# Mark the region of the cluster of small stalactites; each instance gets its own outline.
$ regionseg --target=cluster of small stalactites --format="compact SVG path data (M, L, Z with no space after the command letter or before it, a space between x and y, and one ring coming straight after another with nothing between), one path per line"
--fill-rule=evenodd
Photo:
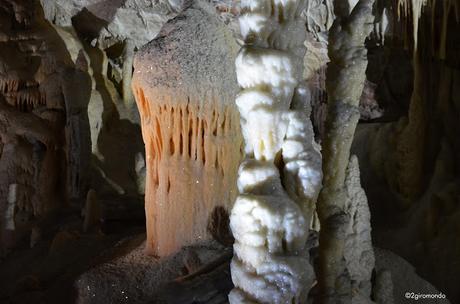
M19 111L28 111L32 110L37 107L46 104L46 98L45 94L38 89L38 84L32 80L27 82L16 79L7 78L5 79L0 79L0 93L4 96L6 101L12 106L16 107Z
M146 186L147 251L158 256L164 256L174 253L183 246L208 237L207 222L215 207L226 209L230 207L235 198L236 171L241 160L241 147L242 141L237 109L233 104L224 105L217 95L199 96L182 95L178 90L173 92L156 88L152 89L141 87L136 79L133 88L141 118L142 132L146 150L146 163L147 167Z
M434 29L436 15L436 0L396 0L398 18L405 18L412 17L412 27L414 46L414 50L416 50L418 46L418 40L419 22L425 7L430 7L432 11L430 21ZM440 6L442 10L442 26L440 44L440 57L444 59L445 53L445 46L446 40L448 20L452 14L455 16L457 22L460 22L460 0L443 0Z

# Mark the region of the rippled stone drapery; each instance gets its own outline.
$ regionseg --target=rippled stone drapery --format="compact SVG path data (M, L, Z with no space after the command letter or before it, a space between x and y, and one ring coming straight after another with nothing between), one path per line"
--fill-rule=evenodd
M145 203L147 226L147 251L152 254L163 256L174 252L183 246L199 240L208 238L207 223L210 219L215 208L221 206L227 209L231 207L236 195L236 172L241 159L242 141L238 114L233 99L237 89L236 83L233 77L234 69L232 58L236 56L236 45L230 33L206 4L198 2L176 18L167 23L158 37L139 51L134 62L133 90L141 116L142 132L146 150L147 175L146 180Z

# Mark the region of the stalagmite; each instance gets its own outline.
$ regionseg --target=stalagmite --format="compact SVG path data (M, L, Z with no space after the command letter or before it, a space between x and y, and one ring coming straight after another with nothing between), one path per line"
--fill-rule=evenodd
M305 7L305 1L249 1L241 2L242 14L239 20L242 37L245 43L235 60L237 80L242 90L235 99L241 116L242 131L245 142L246 159L240 167L237 182L239 193L230 216L230 226L235 239L233 259L231 263L232 280L235 286L229 295L229 303L304 303L315 275L308 260L308 253L304 251L310 223L314 213L314 206L321 184L321 157L318 146L314 142L313 130L309 117L311 109L307 99L307 88L300 82L303 72L304 41L306 36L305 24L300 15Z
M84 212L83 232L88 232L94 227L100 222L102 214L101 206L100 202L97 197L97 193L92 189L90 189L87 194L85 207Z
M397 170L395 179L391 179L389 185L401 195L404 205L408 206L413 199L417 197L422 188L422 162L424 150L419 148L424 146L425 136L426 115L422 106L423 100L421 95L422 91L423 79L418 48L419 24L422 13L424 7L434 1L424 0L398 0L398 13L399 17L412 18L413 44L412 48L413 52L414 83L407 123L405 127L398 138L396 166ZM446 0L442 7L449 6L450 1Z
M346 5L345 1L336 0L334 4L337 17L329 33L329 56L331 60L328 66L327 74L328 112L326 123L326 134L323 145L323 169L324 177L323 182L324 186L320 193L318 201L318 212L321 228L320 232L319 273L320 301L324 303L350 303L353 297L351 280L345 257L346 251L346 242L348 231L352 218L345 205L347 197L346 183L347 169L349 167L350 149L354 134L359 118L359 102L364 86L367 63L367 52L364 44L366 37L371 33L373 20L372 11L374 0L361 0L354 6Z
M352 154L346 170L345 186L346 198L344 206L346 213L350 216L350 220L346 229L346 237L344 247L345 248L344 255L347 271L351 281L352 297L352 303L366 303L370 302L372 287L372 274L375 264L375 258L372 244L371 233L371 224L370 220L371 216L366 195L361 186L360 174L358 160L356 156Z
M5 226L6 230L10 230L13 231L16 229L15 220L14 215L15 217L15 208L17 203L18 197L18 184L10 184L8 189L7 206L5 214Z
M147 172L145 194L145 203L147 223L147 251L152 254L163 256L174 252L183 246L210 236L207 230L207 224L215 208L230 208L236 196L236 176L241 157L242 142L238 112L234 104L234 97L237 91L237 85L234 79L234 66L232 61L236 55L237 47L230 32L219 21L210 7L203 3L197 2L182 14L165 25L158 37L139 51L135 58L134 66L133 89L141 117L143 139L145 143Z
M313 223L315 216L316 208L315 204L322 185L322 175L320 146L315 141L313 127L310 121L311 107L306 96L308 93L304 84L299 84L296 90L292 101L288 127L282 147L282 155L284 164L283 173L284 173L283 184L288 194L301 208L310 227L317 227L317 223Z
M132 40L128 38L125 41L123 56L124 61L123 62L122 80L123 82L123 100L128 107L133 101L133 94L131 88L132 77L133 71L133 64L134 52L135 46Z

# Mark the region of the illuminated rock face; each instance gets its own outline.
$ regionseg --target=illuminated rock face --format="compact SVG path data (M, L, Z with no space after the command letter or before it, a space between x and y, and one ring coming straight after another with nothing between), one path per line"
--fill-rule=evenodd
M158 37L138 52L134 64L133 89L141 117L143 139L145 144L147 169L145 200L147 227L147 252L161 256L170 254L184 246L198 240L208 238L207 224L214 209L221 206L229 210L236 196L236 175L241 158L242 140L239 115L234 102L237 86L234 76L235 70L233 64L237 47L231 35L204 4L195 4L178 17L167 23Z

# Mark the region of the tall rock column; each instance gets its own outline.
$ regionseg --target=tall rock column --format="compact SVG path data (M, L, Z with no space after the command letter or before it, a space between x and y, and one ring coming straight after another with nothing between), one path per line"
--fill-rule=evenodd
M321 184L321 158L318 147L314 144L312 126L308 117L310 109L305 88L301 83L305 48L303 44L306 36L305 21L299 17L306 4L302 0L280 1L249 1L241 2L242 14L239 19L241 34L245 44L241 49L235 63L238 83L242 89L236 99L241 118L242 131L245 142L246 159L240 167L238 174L238 187L239 193L230 217L230 225L235 238L234 255L231 265L232 280L235 286L229 296L230 303L304 303L314 278L314 273L304 249L317 195Z
M229 30L218 20L212 7L198 1L176 18L168 22L157 37L136 54L134 62L133 90L140 113L143 138L145 143L147 172L145 195L145 205L147 225L147 253L163 256L173 253L185 245L208 238L207 224L215 208L231 209L236 195L236 176L242 156L242 141L238 111L234 103L234 97L237 92L237 84L234 78L235 69L233 63L237 50L237 46Z
M352 275L348 269L350 251L347 245L351 224L355 219L347 206L350 194L347 183L347 168L351 166L357 167L356 161L350 161L350 149L359 117L359 101L363 90L367 65L367 51L365 47L365 39L371 33L373 20L372 9L374 0L345 1L335 0L334 7L336 18L329 34L329 47L328 51L331 61L328 66L327 72L328 114L326 122L326 134L323 145L323 186L318 201L318 212L321 228L320 232L319 269L319 283L322 303L350 303L352 299Z

